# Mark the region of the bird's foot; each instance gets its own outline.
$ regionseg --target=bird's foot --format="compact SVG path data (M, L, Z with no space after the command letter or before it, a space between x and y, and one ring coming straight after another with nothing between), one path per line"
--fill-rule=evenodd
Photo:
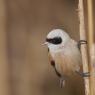
M61 77L59 81L60 81L60 87L63 88L65 84L65 78L63 77Z
M76 73L83 77L90 77L90 73L88 72L83 73L78 71L76 71Z
M85 40L79 40L78 43L78 48L80 49L82 44L87 44L87 41Z

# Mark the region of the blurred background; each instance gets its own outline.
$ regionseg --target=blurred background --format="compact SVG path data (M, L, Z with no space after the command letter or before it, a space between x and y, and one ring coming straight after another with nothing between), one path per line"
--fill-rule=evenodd
M0 0L0 95L84 95L84 86L83 79L80 77L74 77L73 79L69 79L66 84L64 88L60 88L59 83L59 79L56 75L55 72L51 66L48 59L47 51L47 47L42 46L42 44L45 40L47 33L51 30L55 28L61 28L66 30L73 39L78 40L79 40L79 23L77 10L78 0Z

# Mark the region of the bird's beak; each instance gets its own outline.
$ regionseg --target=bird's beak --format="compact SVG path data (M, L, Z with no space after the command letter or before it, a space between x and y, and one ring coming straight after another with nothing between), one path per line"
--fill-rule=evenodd
M47 42L46 42L41 45L47 45L49 43Z

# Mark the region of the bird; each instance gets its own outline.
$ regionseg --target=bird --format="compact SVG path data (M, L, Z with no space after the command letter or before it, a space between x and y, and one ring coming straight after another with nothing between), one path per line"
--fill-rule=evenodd
M89 72L84 72L86 73L81 72L81 70L80 70L82 67L82 59L80 50L80 46L81 44L85 44L88 43L84 40L79 40L81 41L77 42L71 38L67 32L65 30L61 29L54 29L52 30L47 34L45 43L43 44L46 45L48 48L48 55L50 62L54 69L56 73L60 80L60 86L63 87L65 83L66 78L67 78L73 75L73 74L77 74L83 77L87 77L89 76Z

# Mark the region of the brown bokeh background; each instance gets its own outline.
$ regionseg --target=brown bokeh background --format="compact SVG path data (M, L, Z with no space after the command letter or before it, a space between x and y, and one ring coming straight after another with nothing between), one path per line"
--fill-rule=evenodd
M45 40L47 33L52 29L57 28L61 28L66 30L73 39L78 40L79 40L79 26L78 15L77 10L78 0L0 0L0 95L84 95L84 86L83 79L80 77L74 77L73 79L69 79L69 80L64 88L60 88L58 78L55 73L53 69L49 63L48 58L47 52L47 48L41 45Z

